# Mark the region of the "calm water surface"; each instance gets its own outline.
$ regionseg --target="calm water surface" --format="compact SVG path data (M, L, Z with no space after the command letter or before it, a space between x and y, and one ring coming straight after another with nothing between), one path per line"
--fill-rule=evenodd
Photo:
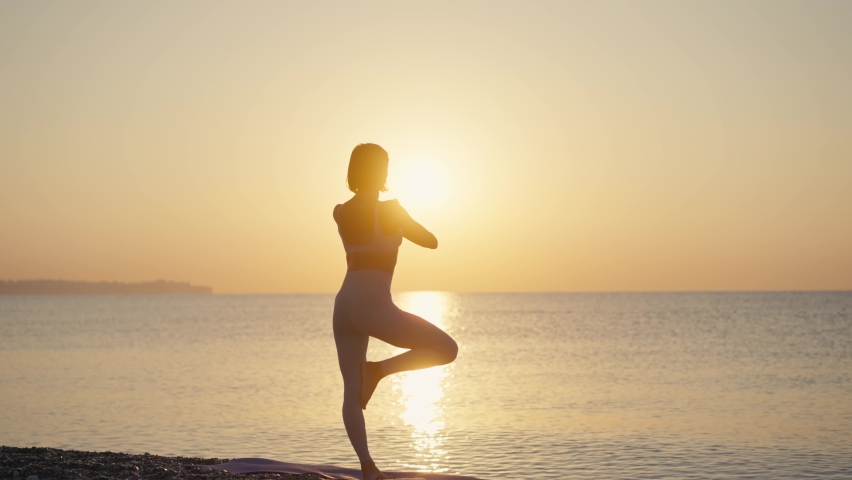
M383 380L366 413L372 452L378 463L389 468L462 473L486 479L675 478L852 478L852 293L502 294L460 294L415 292L395 294L397 304L443 327L457 339L461 348L457 362L448 366L400 375ZM271 296L0 296L0 444L218 457L264 456L287 461L358 466L339 417L342 389L331 330L332 295ZM397 350L374 340L368 357L379 360Z

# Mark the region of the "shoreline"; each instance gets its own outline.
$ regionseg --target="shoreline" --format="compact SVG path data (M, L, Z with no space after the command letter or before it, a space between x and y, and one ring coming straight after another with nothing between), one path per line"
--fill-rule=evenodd
M320 480L325 477L314 473L296 475L284 473L232 473L227 471L203 468L198 465L217 465L233 459L227 458L170 457L150 454L131 454L116 452L93 452L42 447L20 447L0 446L0 478L12 480L35 480L30 477L35 476L40 480L116 480L123 479L138 480L142 479L161 480L220 480L249 477L253 480Z

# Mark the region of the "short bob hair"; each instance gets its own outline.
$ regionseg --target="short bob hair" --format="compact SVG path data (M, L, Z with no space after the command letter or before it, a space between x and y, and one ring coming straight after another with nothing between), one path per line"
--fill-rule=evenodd
M381 191L387 191L386 183L387 179L389 158L388 154L379 144L365 143L356 146L351 153L347 177L347 186L353 192L376 190Z

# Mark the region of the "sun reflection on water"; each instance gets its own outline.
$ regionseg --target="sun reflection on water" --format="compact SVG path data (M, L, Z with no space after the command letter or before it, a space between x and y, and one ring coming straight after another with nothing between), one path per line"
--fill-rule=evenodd
M415 463L403 463L406 468L427 472L444 472L448 470L445 466L447 452L443 449L445 421L443 411L445 390L451 364L417 371L405 372L393 377L393 393L397 396L396 403L401 409L399 417L405 425L411 428L412 447L415 452ZM448 319L449 299L446 294L439 292L411 292L403 295L398 303L401 308L417 315L445 330ZM397 353L405 351L399 348Z

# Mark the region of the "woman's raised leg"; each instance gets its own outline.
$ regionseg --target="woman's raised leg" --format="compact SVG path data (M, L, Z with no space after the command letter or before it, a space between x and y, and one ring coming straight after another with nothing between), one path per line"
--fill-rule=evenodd
M385 376L400 372L421 369L450 363L456 358L458 350L457 343L447 334L435 325L420 317L401 310L394 306L388 306L376 315L356 320L353 325L359 332L373 337L400 348L408 348L408 351L379 362L364 362L361 366L361 388L360 401L361 407L365 408L379 381Z

